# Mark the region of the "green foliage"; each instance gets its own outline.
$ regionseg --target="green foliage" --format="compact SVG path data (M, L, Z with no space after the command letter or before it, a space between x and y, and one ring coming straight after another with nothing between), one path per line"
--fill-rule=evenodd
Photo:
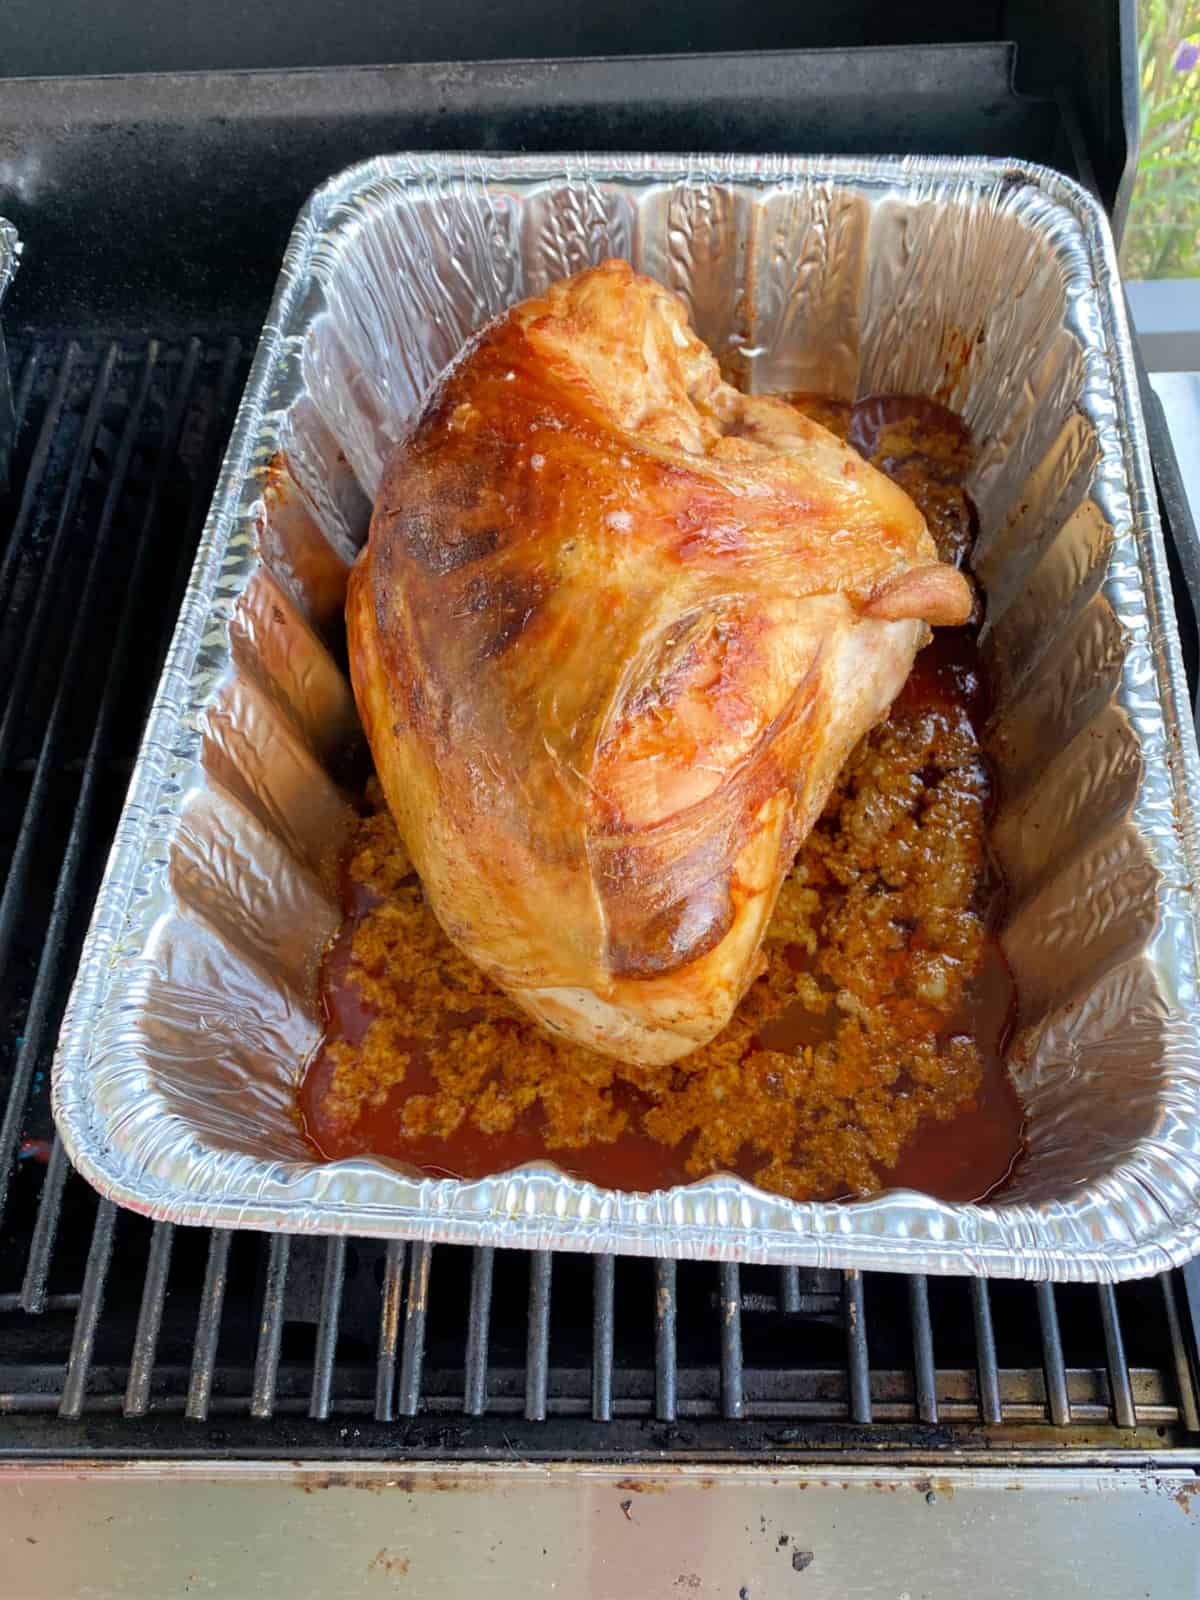
M1141 279L1200 276L1200 0L1141 0L1139 54L1141 73L1141 143L1137 177L1121 253L1122 269L1127 277Z

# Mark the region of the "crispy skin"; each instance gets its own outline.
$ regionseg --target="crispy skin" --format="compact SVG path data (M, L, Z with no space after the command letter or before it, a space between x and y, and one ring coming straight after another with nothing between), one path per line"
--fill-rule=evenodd
M551 1028L633 1062L668 1062L703 1044L724 1025L759 966L758 948L781 882L851 748L898 694L931 622L963 622L972 602L965 578L940 564L921 515L905 494L824 429L779 400L744 397L722 382L714 358L689 329L682 301L615 260L559 284L487 327L437 385L414 429L389 460L365 550L352 574L347 613L354 688L384 791L444 929L503 989Z

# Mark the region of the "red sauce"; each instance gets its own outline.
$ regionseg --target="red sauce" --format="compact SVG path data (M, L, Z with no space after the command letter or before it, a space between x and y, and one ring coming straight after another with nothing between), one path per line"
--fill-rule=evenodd
M328 1045L338 1039L359 1047L376 1012L364 1002L350 977L354 933L380 897L342 874L346 918L323 960L319 979L326 1038L305 1075L299 1098L305 1133L323 1157L333 1159L368 1153L390 1155L433 1175L473 1179L548 1158L541 1115L536 1106L508 1133L483 1134L467 1120L447 1140L437 1135L397 1137L397 1112L409 1097L439 1091L421 1039L404 1040L412 1056L402 1085L392 1089L382 1104L364 1109L350 1129L328 1116L325 1107L334 1069ZM601 1185L629 1189L649 1189L690 1181L683 1168L684 1152L673 1152L639 1130L625 1133L615 1141L572 1151L556 1151L550 1158L565 1171ZM629 1084L617 1083L614 1093L621 1107L635 1111L641 1098ZM476 1019L468 1008L453 1018L464 1029Z
M397 1136L397 1111L410 1094L436 1094L438 1084L418 1054L402 1086L392 1089L383 1105L366 1109L348 1131L330 1123L321 1108L334 1069L324 1048L310 1067L300 1092L305 1134L325 1159L364 1154L387 1155L436 1177L481 1178L531 1162L551 1160L565 1172L607 1188L649 1190L694 1181L684 1170L686 1148L672 1149L650 1138L632 1116L629 1129L613 1142L566 1150L547 1151L541 1112L534 1106L510 1132L483 1134L468 1119L449 1138ZM336 971L347 964L350 929L343 929L323 971L322 993L327 1005L328 1032L359 1044L369 1018ZM612 1094L619 1107L636 1113L643 1098L629 1085L618 1082Z

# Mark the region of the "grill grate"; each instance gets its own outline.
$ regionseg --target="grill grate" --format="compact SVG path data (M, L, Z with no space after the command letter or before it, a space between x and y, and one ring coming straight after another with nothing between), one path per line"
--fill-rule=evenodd
M49 1118L47 1067L94 893L248 363L248 341L191 336L128 340L24 338L12 348L18 430L0 570L0 671L9 690L0 725L0 845L6 870L0 912L0 1453L314 1453L731 1454L968 1450L1198 1451L1196 1324L1200 1281L1189 1272L1120 1288L1070 1288L531 1253L207 1232L149 1223L97 1199L70 1170Z

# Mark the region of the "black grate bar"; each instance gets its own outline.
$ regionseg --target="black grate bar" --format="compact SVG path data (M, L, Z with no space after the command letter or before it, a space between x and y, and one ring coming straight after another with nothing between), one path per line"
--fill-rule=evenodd
M50 544L40 569L36 597L24 628L21 648L15 665L8 674L6 710L0 722L0 771L7 771L23 714L27 708L29 686L35 668L43 656L51 608L65 603L59 592L60 571L66 557L80 493L91 459L92 449L119 352L116 342L110 343L92 388L79 440L75 450Z
M779 1269L779 1309L786 1314L798 1314L801 1309L799 1270L793 1266L786 1266Z
M382 1292L379 1338L377 1352L374 1411L376 1421L392 1422L397 1350L399 1346L405 1245L402 1241L389 1240L386 1248Z
M1114 1423L1121 1428L1134 1428L1137 1420L1129 1369L1126 1356L1115 1292L1112 1284L1098 1285L1101 1319L1105 1342L1106 1356Z
M0 494L10 487L11 446L20 434L34 381L41 364L41 345L35 344L28 354L15 390L11 388L5 368L4 350L0 346Z
M1071 1409L1053 1284L1041 1281L1036 1287L1037 1306L1041 1330L1041 1339L1048 1411L1051 1422L1056 1426L1065 1426L1071 1423Z
M1131 1462L1144 1461L1146 1449L1187 1450L1189 1442L1179 1438L1166 1440L1166 1431L1178 1421L1175 1406L1139 1406L1141 1429L1132 1436L1111 1429L1106 1385L1102 1368L1096 1374L1104 1401L1073 1402L1073 1420L1078 1426L1093 1425L1106 1431L1105 1450L1114 1450L1126 1439L1123 1452ZM834 1432L824 1435L825 1448L836 1453L843 1448L844 1406L835 1412L820 1401L800 1406L759 1404L748 1406L746 1434L741 1435L743 1447L753 1438L756 1448L775 1460L773 1449L779 1438L774 1428L781 1423L787 1427L783 1442L797 1442L800 1437L788 1425L832 1427ZM431 1441L439 1435L461 1441L472 1438L461 1426L461 1393L424 1396L423 1409L431 1424L411 1435L402 1429L394 1431L395 1450L405 1454L414 1442L423 1454L422 1441ZM899 1452L902 1448L923 1449L929 1428L917 1422L911 1400L876 1404L874 1448ZM1021 1446L1012 1445L1010 1438L997 1441L1010 1449L1046 1449L1074 1443L1070 1434L1046 1429L1040 1369L1037 1374L1038 1402L1006 1405L1006 1421L1011 1425L1031 1424L1034 1436L1022 1429ZM3 1395L6 1424L13 1413L45 1414L57 1411L57 1392L6 1388ZM976 1403L973 1399L941 1404L942 1425L961 1429L961 1446L985 1443L978 1428ZM640 1447L625 1433L625 1451L632 1456L658 1446L648 1445L645 1427L651 1412L646 1401L616 1400L616 1429L634 1423L643 1436ZM494 1396L488 1410L497 1422L510 1418L516 1420L515 1437L536 1453L539 1427L522 1432L523 1395ZM300 1435L310 1441L319 1437L306 1427L308 1401L307 1378L299 1378L303 1393L276 1395L274 1418L297 1418ZM554 1399L550 1416L588 1426L590 1419L590 1397L584 1394ZM246 1386L233 1392L215 1394L211 1402L209 1420L226 1415L246 1423ZM94 1383L87 1396L86 1414L114 1416L121 1412L124 1393L94 1392ZM680 1405L683 1422L720 1423L719 1405L708 1401L690 1401ZM342 1395L337 1406L336 1416L370 1418L373 1402L369 1396ZM179 1416L181 1395L164 1392L155 1397L152 1410L155 1419ZM482 1454L487 1452L489 1439L511 1450L518 1448L511 1434L492 1428L476 1440ZM579 1434L566 1435L559 1429L554 1435L557 1454L577 1455ZM668 1454L686 1440L686 1429L663 1446ZM1156 1426L1164 1428L1155 1446L1145 1431ZM239 1428L237 1437L255 1454L254 1442ZM139 1439L144 1444L154 1436L142 1431ZM898 1424L904 1432L880 1424ZM444 1420L446 1427L436 1425L433 1419ZM911 1382L911 1374L903 1373L904 1382ZM459 1416L459 1428L453 1426L454 1416ZM335 1435L330 1447L339 1448ZM1087 1449L1083 1438L1077 1447ZM158 1373L171 1375L161 1366Z
M60 1417L77 1420L82 1413L96 1332L102 1308L106 1281L114 1243L117 1209L112 1201L102 1200L99 1205L93 1229L81 1293L80 1306L75 1319L72 1342L62 1394L58 1410Z
M0 1125L0 1210L2 1214L30 1083L45 1048L45 1037L52 1020L61 963L85 852L97 787L137 616L141 579L165 472L161 461L150 494L115 639L107 680L89 746L25 1024L24 1035L14 1066L5 1116ZM62 1181L44 1189L33 1244L39 1266L48 1271L59 1216ZM124 432L114 475L104 506L100 538L107 538L132 451L134 434L132 426ZM173 439L182 423L184 397L195 366L185 362L172 407ZM44 1291L44 1270L40 1281L27 1273L25 1291L34 1305ZM143 405L155 352L153 348L148 354L137 406ZM49 741L44 741L38 772L46 761ZM5 893L6 901L15 880L11 871Z
M85 652L98 588L96 576L107 554L117 506L131 458L154 363L153 347L145 365L138 396L124 431L87 572L81 602L41 748L0 903L0 971L5 967L11 941L26 902L26 885L64 723L77 691L77 681L86 664ZM55 993L61 978L61 955L74 902L98 773L90 747L40 957L22 1040L14 1066L4 1118L0 1122L0 1218L4 1212L12 1169L33 1076L42 1056ZM45 1194L43 1238L33 1240L48 1271L61 1193L61 1183ZM94 747L107 723L102 705L91 743ZM38 1301L37 1280L28 1283L31 1301Z
M172 625L164 636L160 660L151 680L156 684L174 632L175 613L194 563L201 531L207 516L229 430L224 424L230 409L242 353L241 341L235 337L226 341L213 414L214 424L210 429L205 446L203 468L197 473L186 528L186 536L182 542L168 597L172 607L171 616ZM200 353L197 343L196 354Z
M56 1236L66 1178L71 1170L60 1138L56 1132L38 1200L38 1209L20 1295L20 1308L28 1314L41 1314L50 1307L47 1285L54 1240Z
M64 933L79 859L68 848L56 890L46 943L43 948L23 1039L15 1062L0 1132L0 1219L4 1212L15 1153L25 1114L25 1105L41 1050L42 1034L59 963L48 955L54 932ZM44 643L47 597L55 595L54 573L61 561L80 485L116 356L116 345L111 345L100 377L94 387L83 440L73 462L70 481L60 513L35 612L24 635L25 642L0 729L0 771L6 767L25 698L28 677ZM64 710L69 704L74 684L60 683L0 904L0 970L4 970L24 899L26 879ZM79 663L84 630L78 621L71 642L70 660ZM98 551L88 571L89 590L96 567Z
M730 1419L738 1419L744 1416L740 1270L737 1262L722 1262L719 1267L721 1374L721 1399L723 1416Z
M284 1317L286 1285L291 1241L289 1235L278 1233L270 1236L263 1298L251 1393L250 1415L257 1419L267 1419L273 1415Z
M3 1218L18 1144L25 1117L28 1097L38 1063L43 1057L49 1025L54 1011L55 991L62 977L60 958L75 901L77 879L83 864L87 814L75 811L56 886L47 932L43 945L25 1021L24 1034L15 1058L4 1115L0 1122L0 1219ZM53 1242L53 1234L45 1247L47 1266ZM55 1201L48 1212L48 1223L57 1215Z
M1179 1401L1179 1412L1184 1425L1191 1433L1200 1433L1200 1406L1197 1402L1197 1376L1185 1337L1176 1294L1176 1274L1167 1271L1159 1276L1172 1352L1172 1362Z
M489 1247L475 1247L472 1256L464 1380L464 1411L468 1416L478 1417L484 1414L487 1404L489 1339L494 1264L494 1250Z
M858 1270L849 1269L843 1275L843 1311L847 1348L847 1372L850 1421L859 1424L869 1424L872 1420L869 1355L866 1321L864 1285L862 1275Z
M1189 1442L1177 1437L1168 1441L1164 1435L1178 1420L1174 1405L1139 1407L1141 1430L1132 1436L1111 1429L1106 1383L1102 1369L1094 1373L1103 1401L1074 1401L1072 1418L1077 1426L1092 1425L1106 1431L1105 1450L1115 1450L1123 1439L1128 1461L1145 1463L1146 1449L1187 1452ZM757 1404L749 1407L746 1433L735 1427L730 1433L774 1461L778 1423L788 1427L782 1441L790 1444L801 1439L787 1424L834 1429L823 1437L825 1449L837 1453L844 1447L844 1406L834 1411L820 1401L801 1406ZM392 1431L396 1451L406 1453L414 1443L422 1454L438 1436L468 1442L472 1436L461 1425L461 1393L424 1396L423 1408L431 1423L411 1435L399 1428ZM855 1446L894 1451L925 1448L929 1429L917 1422L911 1401L877 1403L873 1446L861 1437ZM1011 1425L1032 1424L1033 1436L1022 1428L1020 1446L1006 1438L996 1442L1012 1451L1073 1445L1071 1434L1046 1427L1041 1372L1037 1371L1038 1402L1006 1405L1006 1421ZM515 1419L517 1445L508 1430L488 1429L474 1442L487 1454L489 1439L511 1451L526 1446L537 1452L540 1427L520 1431L524 1397L518 1393L493 1397L489 1410L496 1422ZM248 1383L233 1390L216 1393L211 1401L209 1421L221 1416L236 1417L243 1425L236 1433L251 1457L258 1452L253 1440L245 1432ZM6 1425L12 1413L45 1414L57 1411L57 1391L6 1388L3 1394ZM630 1455L657 1448L645 1428L651 1410L644 1401L616 1400L617 1430L633 1423L643 1438L640 1447L626 1431L624 1450ZM961 1430L960 1447L986 1444L979 1431L974 1398L942 1404L942 1425ZM306 1426L308 1401L307 1372L296 1377L303 1393L281 1393L276 1396L274 1418L297 1418L298 1434L287 1431L284 1437L320 1438ZM590 1416L590 1396L557 1397L551 1404L551 1417L588 1427ZM86 1400L86 1415L120 1416L124 1393L96 1392L94 1375ZM709 1401L682 1402L680 1415L684 1422L721 1423L719 1405ZM368 1395L343 1395L339 1400L336 1416L370 1418L373 1401ZM153 1417L165 1419L180 1414L180 1394L164 1392L154 1399ZM577 1456L580 1433L566 1434L559 1428L554 1434L556 1452ZM686 1441L686 1429L663 1446L668 1454ZM144 1445L155 1436L143 1428L132 1436ZM1164 1429L1155 1446L1146 1433L1156 1425ZM340 1448L336 1436L327 1445L325 1454ZM171 1376L169 1368L157 1368L164 1382ZM911 1373L895 1374L903 1383L911 1383ZM815 1448L819 1439L811 1435L809 1448ZM254 1423L261 1439L264 1424ZM903 1432L880 1424L899 1424ZM17 1425L26 1438L36 1437ZM1086 1441L1080 1438L1078 1448L1087 1449ZM218 1368L218 1379L224 1381L225 1373ZM202 1441L192 1452L206 1448ZM460 1426L452 1424L458 1414Z
M908 1291L913 1345L916 1404L917 1417L923 1422L936 1423L938 1419L933 1334L929 1303L928 1282L924 1275L917 1274L908 1277Z
M345 1267L346 1241L342 1234L327 1238L314 1357L312 1387L308 1415L317 1420L327 1419L330 1413Z
M13 398L13 434L14 438L22 428L34 382L43 360L43 350L41 344L35 343L31 348L23 367Z
M208 1414L212 1390L228 1274L229 1253L232 1235L228 1230L218 1229L211 1234L204 1282L199 1307L185 1412L189 1420L204 1420Z
M123 1408L125 1415L139 1417L146 1414L149 1404L154 1365L166 1296L174 1231L173 1224L156 1221L153 1228Z
M51 1311L68 1310L77 1310L80 1303L80 1294L75 1292L46 1295L42 1309ZM20 1294L7 1291L0 1293L0 1312L25 1311Z
M976 1352L980 1419L986 1424L998 1425L1003 1421L999 1373L988 1283L986 1279L974 1278L970 1282Z
M424 1358L426 1328L433 1246L427 1241L415 1243L412 1250L406 1301L397 1409L402 1416L416 1416L419 1407Z
M677 1263L673 1260L655 1260L655 1415L662 1421L676 1421L678 1403L677 1390Z
M528 1420L541 1421L547 1417L547 1403L551 1293L553 1258L549 1251L537 1251L530 1256L530 1281L526 1359L525 1415Z
M35 773L25 805L0 907L0 969L5 965L15 923L19 920L25 898L25 884L41 819L45 811L45 793L55 763L66 717L74 702L80 678L93 662L85 654L100 588L97 577L108 557L117 506L124 489L157 356L157 344L149 345L136 398L128 414L76 606L74 623L58 681L52 709L43 731ZM12 725L17 726L17 706L10 705ZM110 365L105 371L105 386L111 377ZM0 756L0 769L6 764Z
M27 470L21 497L0 569L0 614L7 608L14 575L18 564L27 524L31 513L40 496L43 477L59 422L74 366L80 354L79 347L72 341L65 349L58 375Z
M592 1350L592 1415L595 1421L606 1422L612 1420L612 1404L614 1344L615 1282L615 1257L601 1254L594 1259Z
M173 394L166 434L167 446L153 476L112 647L107 677L90 739L25 1024L24 1037L15 1061L5 1116L0 1125L0 1212L2 1216L17 1138L32 1077L45 1049L45 1037L53 1017L55 996L80 873L83 866L97 790L126 673L130 650L141 634L141 596L146 560L153 541L158 504L183 421L185 401L193 380L200 347L194 340L185 358ZM52 1187L44 1184L23 1292L34 1305L43 1291L55 1240L61 1205L62 1181ZM99 539L115 519L119 496L133 448L132 428L125 429L102 514ZM151 345L134 410L143 408L158 347ZM41 1278L29 1275L36 1259Z

